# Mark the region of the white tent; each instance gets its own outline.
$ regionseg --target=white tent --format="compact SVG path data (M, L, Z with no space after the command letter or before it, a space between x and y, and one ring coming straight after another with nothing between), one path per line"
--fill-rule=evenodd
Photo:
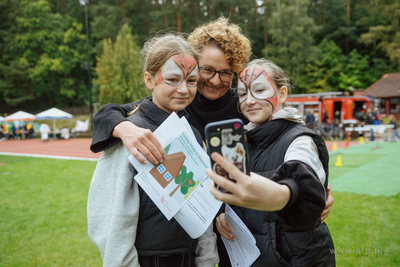
M40 113L36 114L36 119L39 120L53 119L53 129L55 132L56 126L56 119L72 119L73 115L61 110L54 107L52 108L47 110Z
M49 109L40 113L36 114L36 118L37 120L54 119L72 119L73 115L70 114L66 112L56 108L53 108Z
M4 117L0 116L0 122L4 122Z
M20 111L17 112L12 114L4 118L5 123L6 122L11 121L32 121L36 119L36 116L32 114L26 112Z

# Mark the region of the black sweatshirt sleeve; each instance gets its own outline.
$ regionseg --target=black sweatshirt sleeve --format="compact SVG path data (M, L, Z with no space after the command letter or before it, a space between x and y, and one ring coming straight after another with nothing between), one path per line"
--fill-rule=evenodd
M115 126L123 121L127 121L126 114L131 111L142 102L143 99L129 104L120 105L114 104L107 104L101 107L99 111L97 111L92 120L93 126L93 137L92 142L90 146L91 151L95 153L105 150L117 144L121 140L111 136L113 130Z
M292 160L283 163L275 172L271 179L281 184L287 185L290 190L290 199L286 206L281 210L276 212L283 222L290 226L304 230L313 230L320 221L321 214L325 207L326 197L325 192L326 190L313 169L308 165L300 161Z

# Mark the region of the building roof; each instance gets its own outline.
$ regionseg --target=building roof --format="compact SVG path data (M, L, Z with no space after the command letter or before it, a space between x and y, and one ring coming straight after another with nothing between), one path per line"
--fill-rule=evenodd
M400 73L390 73L383 75L381 79L380 79L374 83L364 91L364 95L366 95L379 98L385 98L400 97Z

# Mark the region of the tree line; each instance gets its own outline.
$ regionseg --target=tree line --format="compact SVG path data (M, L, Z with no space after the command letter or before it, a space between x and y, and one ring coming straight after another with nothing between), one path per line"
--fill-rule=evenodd
M308 93L334 91L349 91L366 88L386 73L400 72L400 1L396 0L254 0L250 1L230 0L92 0L88 6L90 41L90 68L93 79L91 88L93 102L108 103L125 103L134 101L148 94L141 82L142 78L140 56L140 49L146 39L153 34L161 31L190 33L195 27L223 15L241 27L244 34L251 40L254 58L267 57L285 69L293 80L294 87L291 93ZM18 111L39 111L54 106L61 108L89 105L85 23L85 8L76 0L0 0L0 113Z

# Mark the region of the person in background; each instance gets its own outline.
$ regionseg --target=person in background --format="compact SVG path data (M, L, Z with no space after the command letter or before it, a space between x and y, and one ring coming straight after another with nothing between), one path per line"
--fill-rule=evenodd
M51 131L50 127L47 124L43 123L40 126L39 131L41 134L41 140L44 141L49 141L49 134Z
M90 239L100 250L104 266L133 266L150 267L157 266L170 267L183 266L192 267L196 266L213 267L219 262L215 236L212 223L204 234L197 239L192 239L175 219L168 220L146 193L133 178L137 173L128 159L130 152L120 140L117 145L104 151L98 162L90 185L87 208L88 218L88 230ZM152 98L146 98L129 114L128 121L149 131L155 131L169 115L174 112L181 116L187 115L184 109L195 99L198 76L198 68L197 64L198 52L190 46L184 38L178 35L167 34L162 36L152 38L145 43L143 50L145 56L144 69L144 81L146 86L152 93ZM202 145L202 138L198 131L192 127L198 142Z
M3 126L3 139L9 139L10 136L9 131L10 131L9 128L8 124L6 121Z
M34 130L33 123L34 122L29 122L26 126L26 131L27 137L28 139L33 137Z
M221 192L212 185L209 189L215 198L226 203L237 205L233 208L254 236L261 255L251 266L255 267L274 266L335 266L334 245L327 225L321 221L320 215L325 206L326 192L328 190L329 156L325 143L321 136L306 127L301 115L297 114L294 108L287 107L285 101L290 89L290 84L282 69L269 60L259 59L249 63L239 76L238 91L240 109L250 122L246 127L248 131L246 133L250 159L250 177L244 173L215 151L211 157L227 171L236 183L219 175L210 169L206 170L208 176L217 184L231 193ZM217 219L217 228L221 236L229 240L235 240L225 219L223 212Z
M311 109L307 110L306 119L306 125L309 129L313 129L314 128L315 118L314 114Z
M65 139L69 139L70 135L70 132L68 128L64 127L60 127L60 132L61 138Z
M373 119L374 123L372 124L376 125L380 125L381 123L380 117L379 114L379 109L376 107L375 106L373 113L372 112L373 116Z
M397 120L396 118L392 113L389 117L389 124L393 125L394 126L392 130L392 135L391 142L395 142L395 137L399 138L400 140L400 138L397 128L398 130Z
M373 113L371 108L367 108L365 113L363 117L363 120L362 125L374 125L374 122L376 118L376 115ZM370 131L370 141L374 141L375 140L374 131L372 128Z
M329 124L329 115L325 107L324 106L323 111L322 124L318 125L318 127L323 134L323 135L327 136L329 131L332 129L333 125L334 124Z
M13 139L18 139L18 129L16 125L17 124L12 123L12 127L11 128Z

